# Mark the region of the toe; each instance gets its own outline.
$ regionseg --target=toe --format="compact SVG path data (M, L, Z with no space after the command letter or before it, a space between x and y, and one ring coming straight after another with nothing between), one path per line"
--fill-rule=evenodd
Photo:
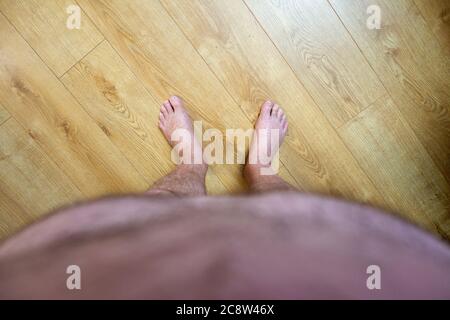
M278 112L279 108L279 105L278 104L274 104L274 105L271 112L271 116L276 117L277 117Z
M268 100L261 106L261 110L260 114L263 116L270 116L270 113L272 109L273 105L273 103L269 100Z
M180 97L176 96L171 96L169 99L170 103L174 109L175 111L178 107L179 108L183 107L183 101Z
M163 115L165 119L168 115L168 111L165 105L163 104L160 109L160 113L163 114Z
M172 107L170 102L168 101L170 100L166 100L163 105L164 105L164 106L166 110L167 114L173 113L174 111L174 109Z
M166 121L165 120L165 116L163 112L160 112L159 116L159 120L162 122Z

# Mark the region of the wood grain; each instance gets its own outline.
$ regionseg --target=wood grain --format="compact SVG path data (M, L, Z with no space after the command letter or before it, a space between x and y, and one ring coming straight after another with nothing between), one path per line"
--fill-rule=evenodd
M380 190L391 209L427 229L449 239L450 229L450 187L405 120L390 97L383 97L361 113L354 119L342 127L339 131L344 140L365 171L376 185L383 186Z
M4 123L6 120L10 118L10 116L8 112L7 112L5 108L0 105L0 125Z
M8 119L0 128L0 208L4 206L4 210L0 210L0 237L9 235L20 227L29 223L51 210L71 202L82 199L82 193L58 167L40 148L35 142L14 119Z
M435 35L447 54L450 54L450 1L446 0L414 0L415 4L419 9L422 15Z
M67 28L66 22L69 15L66 11L68 6L76 4L76 2L71 0L53 0L49 1L31 0L2 0L0 3L0 10L9 20L31 46L50 68L59 77L99 43L103 38L87 16L81 13L81 28L71 30Z
M88 197L96 196L113 192L126 192L144 190L148 185L123 155L119 152L100 128L88 115L58 80L36 55L3 16L0 16L0 29L2 36L2 45L0 55L0 102L17 121L24 127L26 131L41 147L48 155L70 178L77 187Z
M331 3L382 82L385 86L405 118L415 132L417 136L445 177L450 181L450 59L445 54L415 5L410 1L405 0L387 1L382 0L346 1L338 1L332 0ZM369 5L379 5L382 13L381 29L369 30L365 24L367 18L366 10Z
M103 42L61 78L62 81L103 131L117 147L144 176L149 183L153 183L162 176L168 173L172 167L169 156L170 152L169 145L165 142L157 126L160 105L146 90L107 42Z
M244 0L294 71L297 77L301 81L332 124L337 128L345 123L385 93L384 89L374 73L326 0L294 0L272 1Z
M27 212L12 198L2 191L2 187L0 185L0 241L2 241L8 237L12 235L28 225L35 219L29 216Z

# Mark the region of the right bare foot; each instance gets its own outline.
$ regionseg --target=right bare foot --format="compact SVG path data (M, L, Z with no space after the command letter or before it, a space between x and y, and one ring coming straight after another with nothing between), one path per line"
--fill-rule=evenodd
M279 105L270 101L266 101L261 107L260 114L255 125L255 130L249 150L249 160L246 166L246 171L258 170L262 167L269 167L274 157L285 138L288 128L288 124L285 113ZM272 134L278 134L278 143L272 144ZM263 161L260 157L261 151L271 162Z

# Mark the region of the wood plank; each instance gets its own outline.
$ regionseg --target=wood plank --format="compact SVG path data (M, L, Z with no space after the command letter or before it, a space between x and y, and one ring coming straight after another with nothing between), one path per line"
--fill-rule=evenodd
M446 0L414 0L415 3L425 20L428 24L432 31L435 35L447 54L450 54L450 1Z
M82 198L82 194L70 180L58 167L40 148L32 138L23 129L18 122L11 118L0 127L0 199L0 219L1 223L0 230L0 236L10 234L22 226L31 222L58 207L69 204Z
M285 166L281 164L279 168L278 174L281 178L292 186L296 188L300 191L304 191L301 186L295 179Z
M17 121L24 127L26 131L61 169L87 197L91 197L111 193L136 191L145 189L148 185L129 162L115 147L100 128L93 121L53 74L37 56L4 17L0 15L0 29L2 36L0 52L0 102Z
M281 159L286 168L293 176L302 190L340 196L360 201L381 204L381 196L354 159L333 128L278 52L245 5L239 1L175 1L163 0L165 7L232 96L245 111L250 119L255 120L259 111L259 105L268 98L272 98L283 106L290 122L289 134L281 151Z
M85 14L81 13L81 25L80 29L67 29L66 22L69 15L66 11L68 6L76 4L76 2L71 0L54 0L50 1L32 0L2 0L0 3L0 10L17 29L29 44L52 70L59 77L99 43L100 43L103 37Z
M134 1L130 3L118 0L108 1L96 1L82 0L78 2L122 58L126 61L130 68L143 83L146 89L159 101L163 101L169 96L175 94L182 96L186 101L193 120L203 120L203 128L217 128L225 132L225 128L238 128L247 129L253 126L239 107L232 99L214 75L158 1ZM230 192L245 191L245 183L241 175L242 166L236 165L216 165L211 168L219 177Z
M159 114L160 104L154 97L149 94L106 40L78 63L60 79L116 146L144 176L149 183L153 183L162 176L168 173L173 166L170 160L170 146L164 141L157 125Z
M339 132L365 171L376 185L383 186L380 190L392 209L425 228L438 234L450 240L450 186L433 162L393 102L390 97L384 97L368 108L354 119L342 127Z
M0 106L0 125L4 123L4 122L10 118L10 116L6 109L1 105Z
M448 181L450 180L450 57L446 56L436 39L427 26L416 6L411 1L401 0L392 1L376 0L338 1L332 0L331 3L347 28L376 72L405 118L419 139ZM369 5L379 5L382 13L381 29L369 30L365 24L367 17L366 10Z
M12 235L30 223L34 219L27 214L25 210L18 205L15 200L10 198L7 194L3 193L2 189L0 184L0 241L1 241Z
M244 0L294 71L300 80L335 128L345 123L381 96L385 94L385 90L367 63L352 39L326 0L292 0L272 1Z
M173 169L174 165L170 159L170 153L171 149L157 126L159 114L160 104L154 97L147 92L142 84L129 69L125 63L106 40L90 53L61 78L63 82L90 115L99 125L117 147L146 179L148 183L152 184ZM207 178L207 187L210 192L215 193L225 192L225 188L212 172Z

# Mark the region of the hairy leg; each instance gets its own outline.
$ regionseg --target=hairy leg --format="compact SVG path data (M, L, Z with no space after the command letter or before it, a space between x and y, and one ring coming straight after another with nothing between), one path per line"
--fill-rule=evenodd
M261 154L267 155L271 162L273 159L282 143L287 132L288 124L284 111L276 104L270 101L266 101L261 107L261 111L255 126L255 133L253 137L249 152L249 157L243 173L251 191L254 192L283 191L296 190L274 172L271 174L267 174L271 164L262 161ZM273 134L277 134L279 137L273 137ZM275 140L279 144L272 144ZM264 169L266 174L261 174Z
M176 146L175 141L172 140L172 135L176 129L182 129L183 138L188 139L191 147L192 154L182 159L186 160L187 158L189 163L180 163L172 172L155 183L154 186L146 193L153 195L172 195L185 196L189 195L193 196L206 195L205 178L207 170L207 165L203 163L199 164L194 164L195 153L201 154L201 146L195 137L192 122L184 106L182 99L176 96L172 96L168 100L164 102L160 109L159 126L170 145L175 148Z
M185 196L189 195L191 196L206 195L205 178L207 170L207 166L203 165L182 165L177 166L172 172L155 183L151 189L147 191L147 194L154 195L172 195Z
M288 183L275 173L270 175L262 175L261 172L262 166L254 165L250 165L248 163L244 169L244 176L249 186L251 192L257 192L283 191L296 191L296 189Z

